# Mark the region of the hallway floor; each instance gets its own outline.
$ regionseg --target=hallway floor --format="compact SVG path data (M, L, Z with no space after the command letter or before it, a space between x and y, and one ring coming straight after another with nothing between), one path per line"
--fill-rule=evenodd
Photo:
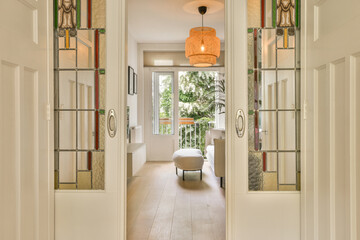
M185 181L182 180L182 172L179 168L178 175L176 176L173 162L147 162L138 173L138 174L128 181L127 208L127 240L166 240L170 239L189 240L225 240L225 192L219 185L219 178L216 178L212 171L209 163L205 162L203 169L203 180L200 181L200 172L185 172Z

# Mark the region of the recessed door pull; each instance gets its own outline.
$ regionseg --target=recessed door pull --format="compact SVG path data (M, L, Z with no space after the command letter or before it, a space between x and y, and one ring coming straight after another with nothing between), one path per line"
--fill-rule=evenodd
M107 126L109 135L111 138L115 137L117 129L116 116L115 111L114 109L110 109L108 113L107 122Z
M239 109L236 114L235 124L236 132L239 138L242 138L244 136L245 130L245 115L242 109Z

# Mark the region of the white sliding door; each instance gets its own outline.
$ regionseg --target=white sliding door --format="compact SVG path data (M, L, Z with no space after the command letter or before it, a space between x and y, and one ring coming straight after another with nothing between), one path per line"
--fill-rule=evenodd
M226 139L227 149L227 182L227 239L248 240L266 239L271 240L300 240L300 172L299 161L301 150L299 140L300 89L299 80L300 63L298 58L299 42L298 1L280 1L258 0L238 1L226 1L226 44L226 74L227 118L226 123L227 135ZM284 8L281 4L290 4Z
M53 96L52 87L53 66L52 61L52 1L14 0L12 1L0 1L0 124L0 239L13 240L44 240L53 239L53 210L53 154L52 150L53 134L53 118L50 111Z
M311 240L358 240L360 235L360 207L359 202L360 170L359 166L360 152L360 98L359 94L360 86L360 29L358 25L360 21L360 2L356 0L326 0L322 1L303 1L303 7L305 11L303 15L303 49L302 60L305 67L304 71L302 91L304 111L302 118L303 126L303 168L302 215L302 239Z
M55 52L55 190L55 240L84 239L92 240L105 239L110 240L125 239L126 193L126 99L127 93L126 88L127 70L125 57L126 35L126 10L125 1L107 0L72 1L72 6L66 5L66 1L58 0L59 4L55 8L55 28L54 32ZM69 7L71 11L64 11Z

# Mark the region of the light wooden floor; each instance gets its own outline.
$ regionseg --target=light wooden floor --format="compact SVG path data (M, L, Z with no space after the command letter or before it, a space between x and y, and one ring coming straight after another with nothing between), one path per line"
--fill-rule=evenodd
M182 181L182 172L179 168L178 176L176 176L173 162L147 162L138 173L135 177L128 181L127 208L127 240L144 240L142 239L161 240L175 239L184 240L221 240L225 239L225 195L224 190L219 187L219 179L214 176L209 164L205 162L203 170L203 179L201 182L199 172L185 172L185 181Z

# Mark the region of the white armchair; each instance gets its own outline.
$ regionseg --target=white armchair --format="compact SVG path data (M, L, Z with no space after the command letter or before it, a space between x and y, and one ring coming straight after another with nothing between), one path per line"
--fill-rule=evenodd
M206 157L212 168L215 174L215 176L220 177L220 186L222 187L223 178L225 177L225 130L223 129L212 129L206 132L205 150L206 152Z

